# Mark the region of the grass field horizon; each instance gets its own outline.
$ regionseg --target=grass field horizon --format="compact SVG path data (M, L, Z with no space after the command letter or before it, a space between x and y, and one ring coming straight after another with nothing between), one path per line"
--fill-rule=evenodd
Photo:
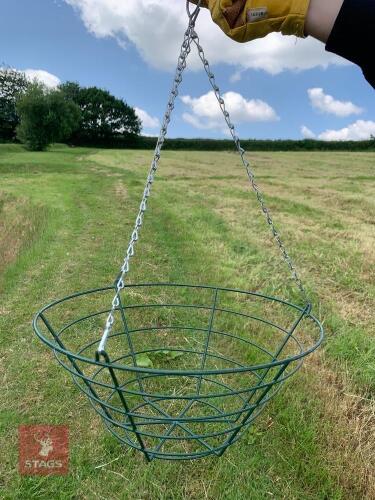
M110 285L118 274L132 229L152 155L152 151L86 149L56 145L44 153L29 153L19 145L0 145L0 323L3 390L1 396L0 436L3 459L0 469L0 494L1 498L112 499L312 499L375 499L375 312L375 153L282 152L248 152L248 157L285 244L297 266L313 302L314 313L323 324L327 336L323 347L306 361L301 371L287 384L243 438L221 458L182 463L155 462L148 466L141 455L118 444L44 345L36 338L31 327L32 316L45 304L75 292ZM131 282L165 282L195 283L258 291L299 303L299 296L278 253L237 155L229 152L204 152L164 151L129 276ZM70 430L70 474L66 477L21 477L17 469L17 425L30 423L67 424Z

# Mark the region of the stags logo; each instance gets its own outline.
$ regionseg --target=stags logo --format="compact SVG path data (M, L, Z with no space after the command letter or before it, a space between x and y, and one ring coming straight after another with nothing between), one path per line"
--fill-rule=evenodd
M68 428L64 426L32 425L21 425L19 428L19 470L22 475L63 475L68 473L68 459L69 455L68 444L69 439L68 434Z
M44 438L42 434L39 438L38 433L34 435L34 437L35 441L39 443L41 446L39 453L40 457L48 457L48 456L53 450L54 449L52 444L53 442L49 434L45 434Z

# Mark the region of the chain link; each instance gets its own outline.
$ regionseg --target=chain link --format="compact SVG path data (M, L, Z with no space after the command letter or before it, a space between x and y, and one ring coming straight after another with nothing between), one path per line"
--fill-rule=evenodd
M162 125L151 164L135 224L120 273L116 283L116 292L112 302L111 310L108 316L98 351L99 353L103 353L114 323L114 314L120 303L120 294L125 286L125 278L130 268L130 262L135 253L135 245L138 240L148 202L161 155L161 150L164 143L173 110L186 65L186 61L191 49L191 44L193 41L198 50L198 54L201 60L227 124L253 189L281 253L291 272L292 276L303 296L305 301L308 302L307 294L297 272L292 260L286 250L278 232L275 227L269 211L265 204L262 194L257 185L249 162L245 157L245 151L241 146L240 141L236 133L219 88L216 83L215 77L211 70L198 36L195 30L195 24L200 10L199 5L192 14L188 9L189 23L182 43L172 87Z
M99 353L104 352L106 343L114 323L114 314L120 303L120 294L125 285L125 278L130 268L130 262L135 253L135 245L138 240L140 231L143 221L144 214L147 208L147 203L151 193L151 189L154 181L161 154L161 150L165 139L177 96L179 87L182 81L182 76L186 66L186 61L191 49L192 36L198 12L196 9L193 14L189 16L189 24L182 43L172 87L160 132L155 149L154 155L148 175L146 185L143 194L135 224L120 273L116 285L116 293L113 299L111 310L107 318L105 327L98 350Z

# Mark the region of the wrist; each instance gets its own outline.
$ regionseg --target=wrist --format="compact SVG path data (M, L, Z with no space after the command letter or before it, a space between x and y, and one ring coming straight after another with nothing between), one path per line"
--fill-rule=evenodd
M305 34L310 35L326 44L326 42L331 32L344 0L310 0L310 2L305 21Z

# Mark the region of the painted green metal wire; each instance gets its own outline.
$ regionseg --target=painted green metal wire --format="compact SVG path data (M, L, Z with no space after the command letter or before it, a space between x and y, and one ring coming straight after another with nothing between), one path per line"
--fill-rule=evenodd
M98 351L104 319L108 313L108 300L115 286L75 294L46 306L35 317L33 327L39 338L53 350L59 362L72 376L79 389L87 395L92 405L118 440L142 452L149 461L157 458L174 460L199 458L211 455L219 456L243 434L286 380L300 368L304 357L314 351L323 340L323 327L311 314L311 306L300 307L278 299L255 293L215 287L164 283L127 285L123 290L116 313L116 330L111 332L105 353Z
M164 283L128 285L127 277L160 158L161 152L191 46L195 45L249 180L277 245L305 302L308 298L296 268L281 239L252 172L202 47L195 29L200 3L192 13L187 0L188 27L184 35L170 96L133 231L120 273L113 286L75 294L44 307L36 316L33 323L34 329L39 338L52 349L59 362L72 376L75 383L87 397L108 428L118 440L143 453L148 461L155 459L182 460L222 455L229 446L238 440L284 383L300 368L304 358L319 346L323 338L323 327L311 313L311 306L300 307L279 299L256 293L218 287Z

